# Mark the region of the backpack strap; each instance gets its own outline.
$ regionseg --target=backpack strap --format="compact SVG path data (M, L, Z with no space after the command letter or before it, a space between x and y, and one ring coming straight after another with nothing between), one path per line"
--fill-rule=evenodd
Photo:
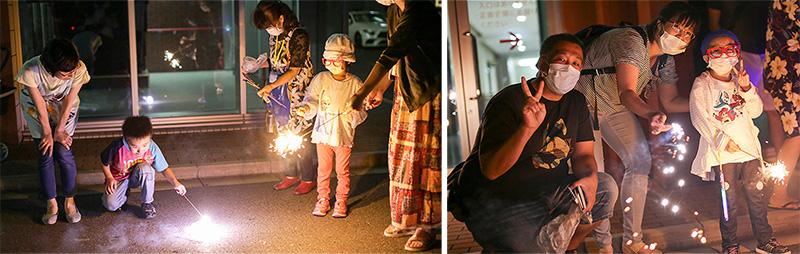
M596 86L594 80L595 76L603 74L616 74L616 69L614 65L609 67L590 69L581 70L581 75L591 75L590 80L591 78L592 87L594 94L594 109L593 120L592 125L594 130L599 130L598 106L597 101L597 97ZM647 38L646 31L642 27L634 25L626 26L622 28L631 28L635 30L642 37L645 48L647 48L648 39Z

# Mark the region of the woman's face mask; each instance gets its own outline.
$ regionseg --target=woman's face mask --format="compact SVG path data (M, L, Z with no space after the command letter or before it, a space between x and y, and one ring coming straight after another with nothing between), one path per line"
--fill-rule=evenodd
M717 74L725 74L729 73L732 69L734 65L738 63L738 57L729 57L724 57L717 58L708 60L708 67L713 70Z
M574 88L577 82L580 77L580 71L566 64L551 63L548 71L545 77L545 84L555 93L561 95L565 94Z
M266 30L269 34L273 36L277 36L283 33L283 29L278 28L274 26L271 27L266 29Z
M679 38L675 36L670 34L665 31L660 37L658 43L659 46L664 53L671 55L676 55L684 52L688 44Z

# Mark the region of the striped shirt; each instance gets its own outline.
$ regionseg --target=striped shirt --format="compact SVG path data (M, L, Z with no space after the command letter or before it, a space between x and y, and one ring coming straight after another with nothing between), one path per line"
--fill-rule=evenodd
M585 53L585 58L582 69L593 69L611 67L621 63L627 63L639 69L637 84L635 90L637 94L647 93L655 89L655 84L664 83L677 83L678 78L675 67L675 62L673 56L668 56L666 63L654 76L651 70L648 47L646 47L642 37L637 31L631 28L612 29L601 35L592 42ZM586 97L590 110L594 110L596 97L598 111L613 113L625 109L620 100L617 83L616 74L604 74L594 76L595 89L592 85L592 75L582 75L576 87ZM650 45L649 38L646 45Z

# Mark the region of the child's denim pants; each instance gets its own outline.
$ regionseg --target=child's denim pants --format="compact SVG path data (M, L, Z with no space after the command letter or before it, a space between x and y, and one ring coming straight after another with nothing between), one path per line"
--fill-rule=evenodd
M760 162L754 159L750 161L739 163L731 163L723 164L722 167L726 184L726 189L728 212L728 221L725 220L721 198L719 200L720 217L719 224L723 242L722 243L723 248L733 245L739 244L739 240L737 236L737 210L736 202L737 196L743 192L749 212L749 216L753 234L759 245L767 243L772 237L773 231L768 222L767 215L767 206L763 199L762 189L767 185L763 180L763 176L760 170ZM719 179L719 166L714 166L713 169L717 179ZM716 192L719 197L720 191L718 187Z
M131 174L127 179L121 180L117 180L117 186L113 193L109 194L103 194L102 199L103 206L110 211L114 211L123 206L127 200L126 191L130 188L136 188L141 187L141 199L143 203L152 203L155 184L155 169L149 164L145 162L141 162L131 167Z

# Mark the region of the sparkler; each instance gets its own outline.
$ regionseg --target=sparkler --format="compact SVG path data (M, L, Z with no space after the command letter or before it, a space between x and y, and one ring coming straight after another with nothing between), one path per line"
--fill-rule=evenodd
M204 217L196 207L188 198L188 197L185 196L187 195L182 195L190 204L197 212L200 216L202 218Z
M201 219L188 227L184 229L185 238L202 242L210 242L215 241L220 239L224 236L226 232L225 228L216 224L212 222L210 217L204 216L188 198L186 195L182 195L190 204L199 215L200 215Z
M270 147L272 149L284 158L286 158L286 155L291 154L295 152L299 149L304 147L303 143L304 139L300 136L295 135L289 131L284 131L275 139L274 144L271 144Z
M767 165L764 169L764 171L765 175L770 176L774 181L776 183L784 184L785 178L789 173L790 172L786 170L786 168L785 164L781 161L776 162L778 163L771 164L767 164Z
M262 88L256 84L253 80L249 78L246 73L242 72L244 79L245 83L249 84L250 85L259 90L263 89ZM267 96L270 100L271 98L270 102L274 102L283 107L286 107L275 98L269 94L266 94L266 98Z

